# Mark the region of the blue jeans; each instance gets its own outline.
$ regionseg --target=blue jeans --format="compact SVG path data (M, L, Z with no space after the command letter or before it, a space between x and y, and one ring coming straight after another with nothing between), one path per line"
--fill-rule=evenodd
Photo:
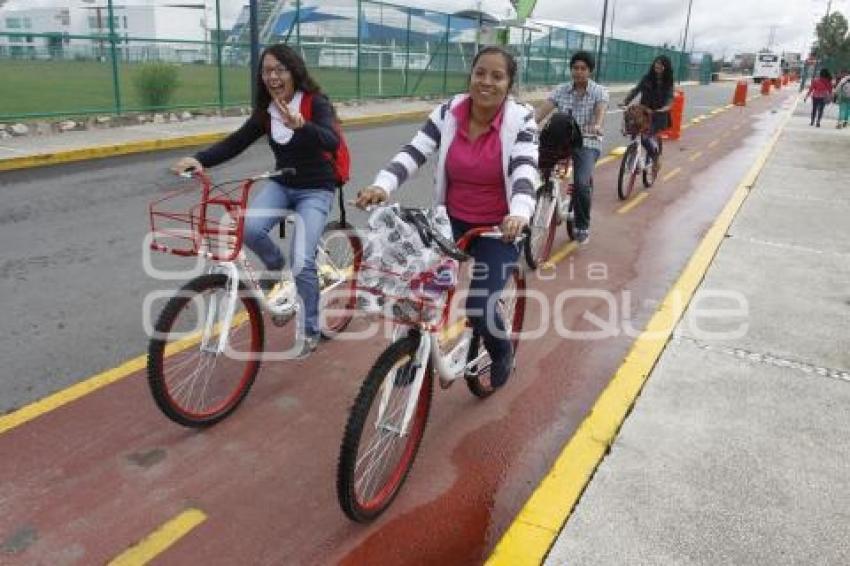
M303 304L298 326L310 336L320 333L318 310L319 300L319 287L315 260L318 243L325 226L335 192L321 188L291 188L270 180L251 203L247 213L244 230L244 242L261 260L268 271L280 271L287 264L279 247L269 236L268 232L282 221L288 211L294 211L296 218L295 231L291 238L290 253L291 269L295 278L298 294Z
M572 157L575 186L573 198L574 198L575 224L577 229L589 229L590 215L592 192L592 178L595 165L600 156L600 150L593 148L584 147L573 152Z
M506 283L516 266L519 255L518 245L491 238L476 238L467 251L473 257L474 263L465 310L475 333L483 338L484 344L492 360L501 359L511 352L510 341L506 335L504 322L499 315L491 298L504 289ZM466 231L475 226L454 218L450 218L454 239L459 239Z

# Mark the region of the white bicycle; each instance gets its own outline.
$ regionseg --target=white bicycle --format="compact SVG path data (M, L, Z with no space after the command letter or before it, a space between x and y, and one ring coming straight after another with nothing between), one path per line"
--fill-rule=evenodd
M149 208L153 250L184 257L199 257L210 263L205 273L190 280L167 301L156 322L149 342L147 366L149 387L159 409L174 422L189 427L211 426L230 415L247 395L259 370L264 349L263 311L267 311L273 324L282 326L294 317L276 315L259 284L252 267L242 251L244 216L250 189L256 181L288 173L283 170L214 185L202 171L189 175L186 185L154 201ZM326 224L318 246L316 260L320 286L320 307L323 335L330 337L347 328L354 311L354 285L361 254L360 240L347 222L340 189L340 219ZM281 228L294 222L288 217Z

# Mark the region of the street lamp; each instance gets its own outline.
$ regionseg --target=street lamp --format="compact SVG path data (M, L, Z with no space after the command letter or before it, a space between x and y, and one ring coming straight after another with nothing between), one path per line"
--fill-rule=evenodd
M599 42L597 49L596 66L597 69L596 74L596 78L597 82L601 81L602 73L602 55L605 38L605 33L608 5L608 0L604 0L603 14Z
M686 51L688 34L693 0L688 0L688 8L686 22L683 39L682 48L682 55L684 58ZM691 64L688 57L685 62L687 68ZM681 81L681 76L680 77L680 83ZM681 75L681 70L679 74Z

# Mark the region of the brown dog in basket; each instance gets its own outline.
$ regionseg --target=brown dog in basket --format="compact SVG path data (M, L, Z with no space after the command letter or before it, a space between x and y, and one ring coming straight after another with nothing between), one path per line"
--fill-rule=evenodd
M624 133L631 136L647 133L650 129L652 114L651 110L647 107L640 104L627 107L624 111Z

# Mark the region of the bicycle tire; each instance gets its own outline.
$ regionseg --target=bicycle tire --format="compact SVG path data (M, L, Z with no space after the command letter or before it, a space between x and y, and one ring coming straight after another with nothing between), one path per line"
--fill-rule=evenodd
M564 223L567 234L570 241L575 241L575 197L574 193L569 195L570 202L568 206L568 211L567 216Z
M347 278L346 282L339 285L329 292L320 294L320 311L321 333L324 338L331 339L345 330L351 321L355 310L356 302L355 290L356 282L356 273L362 254L362 244L352 225L339 221L332 221L327 224L323 232L320 244L327 250L329 255L337 255L332 259L331 276L328 285L340 280L335 272L345 269L349 272L338 275ZM322 286L322 266L317 266L320 278L320 286ZM325 314L329 312L335 313L333 315Z
M207 274L195 278L187 283L166 303L154 327L155 334L149 341L147 364L148 383L155 402L164 415L176 423L188 427L208 427L226 418L240 405L252 386L261 365L260 358L263 351L264 331L261 309L254 297L248 293L244 282L239 281L239 296L245 315L238 315L231 326L234 336L246 325L239 320L247 316L249 346L246 351L238 351L239 356L201 352L195 343L200 341L198 329L200 321L182 332L189 335L170 343L178 351L167 352L170 337L181 330L176 324L188 306L195 302L196 298L210 292L225 291L229 279L223 274ZM234 380L223 377L214 381L212 377L201 376L201 370L217 371L224 355L224 368L245 362L240 375ZM179 380L181 370L193 368L189 363L192 353L199 354L201 361L185 379ZM207 406L200 404L208 392L212 396L221 390L220 400ZM196 400L194 400L199 377L204 382ZM236 339L230 338L229 348L236 350ZM198 313L210 312L206 304ZM212 367L206 354L214 356ZM231 387L229 381L235 381Z
M359 452L366 432L380 432L379 422L369 426L369 418L374 405L379 405L382 386L388 378L392 381L392 387L402 391L401 399L406 400L408 393L403 390L410 386L413 380L398 377L408 375L399 371L414 371L412 362L419 344L419 336L411 334L396 341L383 351L367 375L350 410L339 455L337 473L337 493L339 503L345 515L352 520L361 523L372 521L387 509L399 492L411 469L421 442L430 409L433 392L433 372L431 366L427 366L407 437L398 437L402 442L400 459L389 471L385 481L373 487L374 495L363 497L358 492L358 465L367 455L377 453L370 443L366 454L359 458ZM385 415L398 416L398 409L390 410L393 401L389 399ZM388 422L382 432L392 428ZM382 446L381 456L388 451ZM373 463L370 459L366 472Z
M543 262L547 260L551 252L555 234L556 218L554 209L555 201L551 186L541 189L529 227L530 233L524 241L523 249L525 261L530 270L535 270Z
M519 336L522 330L525 313L525 280L515 268L505 287L506 290L513 282L514 290L514 304L512 310L510 334L511 344L515 362L519 343ZM496 391L489 383L489 366L476 374L465 376L465 380L471 393L481 399L487 398ZM468 356L467 363L475 358L484 346L482 337L473 336ZM505 290L501 291L504 295Z
M655 159L650 159L650 166L643 170L643 183L645 188L651 188L657 180L657 174L652 166L654 163ZM661 157L663 150L663 143L661 137L656 136L656 141L658 145L658 156Z
M633 162L636 157L636 148L634 144L630 144L627 149L622 158L618 178L618 196L620 200L627 200L633 191L637 173L636 171L632 171L633 167Z

